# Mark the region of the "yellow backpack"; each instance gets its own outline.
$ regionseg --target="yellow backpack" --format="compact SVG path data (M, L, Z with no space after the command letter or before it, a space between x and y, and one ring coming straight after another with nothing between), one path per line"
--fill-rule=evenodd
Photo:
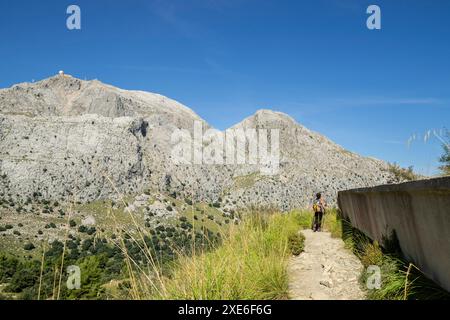
M321 205L319 200L316 200L313 204L313 211L316 212L322 212L322 205Z

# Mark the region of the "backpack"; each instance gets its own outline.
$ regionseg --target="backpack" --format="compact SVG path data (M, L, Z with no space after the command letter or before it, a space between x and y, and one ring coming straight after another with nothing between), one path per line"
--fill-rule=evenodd
M314 200L313 207L313 211L316 212L322 212L323 210L321 203L320 205L320 200L316 200L315 202Z

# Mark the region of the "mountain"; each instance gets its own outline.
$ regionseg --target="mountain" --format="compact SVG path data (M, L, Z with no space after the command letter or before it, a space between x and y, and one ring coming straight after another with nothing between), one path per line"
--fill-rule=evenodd
M362 186L376 185L390 182L396 180L389 171L387 163L376 159L364 157L348 151L325 137L302 126L289 116L283 113L269 110L259 110L256 114L235 125L234 128L245 128L278 129L280 138L280 174L275 176L268 176L254 175L251 182L240 192L245 201L260 203L272 203L285 210L296 207L308 206L316 192L324 193L330 203L334 204L337 195L337 191Z
M286 114L269 110L261 110L231 128L227 132L251 129L276 129L279 135L279 169L273 174L264 174L263 164L185 164L173 161L174 132L181 132L195 137L195 126L202 126L203 132L212 128L192 110L169 98L148 92L123 90L94 80L86 81L62 74L34 83L21 83L0 91L0 195L18 199L41 198L64 202L71 199L81 203L102 199L117 199L119 193L127 195L152 194L168 194L209 203L222 202L222 210L227 211L250 205L274 205L284 210L307 206L315 192L322 191L333 204L338 190L381 184L396 180L385 162L351 153L323 136L304 127ZM252 147L247 143L236 150L248 156ZM201 144L204 148L213 147L213 140L203 139ZM267 142L272 142L270 135ZM215 132L220 136L223 132Z

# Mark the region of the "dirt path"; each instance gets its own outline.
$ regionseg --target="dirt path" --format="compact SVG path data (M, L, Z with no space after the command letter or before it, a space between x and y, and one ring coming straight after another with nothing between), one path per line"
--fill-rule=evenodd
M305 236L305 251L297 257L293 257L289 264L289 273L290 277L289 290L291 299L298 300L357 300L364 299L364 293L360 287L358 279L363 268L358 258L345 248L342 239L331 238L330 233L326 232L314 232L310 230L303 230L301 231Z

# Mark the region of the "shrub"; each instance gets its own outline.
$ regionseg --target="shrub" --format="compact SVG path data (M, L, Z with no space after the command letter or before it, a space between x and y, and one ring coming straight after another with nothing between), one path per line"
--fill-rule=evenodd
M304 235L298 232L293 232L295 233L290 234L288 238L288 240L289 248L292 254L296 256L303 252L304 248L304 242L305 238Z
M85 240L84 240L81 247L83 251L89 251L90 249L93 245L93 241L91 239L87 239Z
M86 232L88 235L92 235L96 232L96 228L95 227L91 227L87 229Z
M361 253L360 256L361 263L366 267L370 266L371 265L381 265L383 261L383 254L378 242L374 241L376 242L364 244L364 248Z
M388 166L389 172L390 172L394 175L397 180L401 182L404 181L411 181L416 180L420 177L418 175L414 173L412 165L406 169L401 167L397 164L396 163L390 164L389 162Z
M35 249L35 246L31 243L26 243L23 248L28 251Z
M165 231L165 227L162 225L158 225L155 229L158 231L163 232Z
M443 175L450 175L450 131L447 131L446 134L444 142L442 145L443 151L443 153L439 160L439 161L443 165L439 167Z

